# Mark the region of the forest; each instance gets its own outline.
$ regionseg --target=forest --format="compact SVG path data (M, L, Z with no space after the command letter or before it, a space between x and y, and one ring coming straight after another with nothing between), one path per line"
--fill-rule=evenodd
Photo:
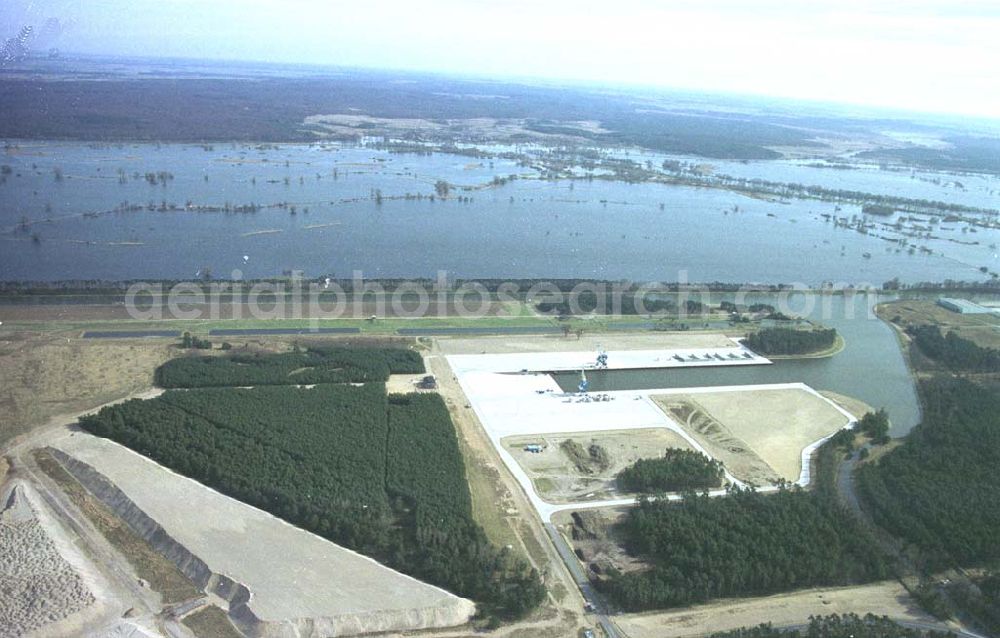
M833 443L822 446L817 459L816 488L811 492L792 487L771 495L749 490L734 489L725 497L689 494L680 502L655 501L643 497L620 526L628 551L652 566L646 571L615 574L597 584L626 612L681 606L723 597L760 596L812 586L845 585L881 580L889 575L888 563L868 531L840 504L833 484L837 449Z
M321 384L311 388L270 385L251 388L227 387L169 390L156 399L127 401L81 419L81 425L91 433L117 441L178 472L344 546L359 551L401 571L476 601L481 615L494 619L517 618L539 605L546 592L536 571L507 550L493 546L473 518L463 461L448 410L439 395L387 395L382 383L371 382L360 385Z
M322 346L311 346L305 349L279 354L237 354L225 356L179 357L166 362L156 371L156 384L165 388L188 388L234 386L281 385L303 385L323 383L385 382L390 374L415 374L424 372L423 360L418 353L402 348L373 348Z
M711 638L953 638L954 634L950 632L926 631L904 627L885 617L879 617L869 614L863 617L854 614L840 615L835 614L823 617L811 617L805 629L786 629L776 628L769 624L712 634Z
M869 158L929 168L933 170L1000 174L1000 142L994 138L963 135L953 135L943 139L948 144L946 148L931 148L919 146L900 148L885 148L859 152L856 156L860 158Z
M438 394L409 394L389 396L389 430L386 487L397 516L403 514L405 541L397 543L400 560L410 574L471 598L487 606L487 613L506 618L522 616L539 604L546 594L535 570L506 550L492 546L479 526L472 520L472 508L463 461L448 410Z
M921 353L956 372L1000 372L1000 350L982 347L952 331L943 336L939 327L935 325L908 326L907 332Z
M744 341L745 345L756 353L763 355L796 355L807 354L822 351L832 347L836 343L837 333L835 329L800 330L789 328L772 327L762 329L756 332L748 334Z
M667 448L663 457L639 459L616 475L617 484L620 490L631 493L658 493L717 488L721 486L724 476L724 469L721 463L707 457L698 451Z
M862 467L857 475L859 492L879 525L923 550L931 569L955 565L976 566L1000 559L1000 499L1000 475L996 470L1000 465L1000 392L997 388L960 379L942 377L923 382L920 387L923 404L923 420L911 433L905 443L876 462Z
M173 66L150 73L147 60L132 66L117 59L115 64L94 68L85 76L73 77L60 68L49 77L41 67L28 77L0 79L0 111L9 116L0 119L0 135L6 139L50 139L184 141L311 142L320 132L302 123L309 115L362 112L374 118L423 118L434 121L491 118L523 120L526 131L566 133L591 145L640 146L673 153L690 153L719 158L772 159L781 156L767 146L810 145L816 143L799 126L773 122L765 116L735 115L728 107L686 108L681 112L637 112L637 106L648 104L645 98L625 94L617 96L578 87L552 87L506 82L450 78L439 75L354 69L350 73L306 72L271 66L229 69L220 64L211 78L190 76L204 71ZM600 120L606 132L596 132L576 124L583 120ZM447 127L446 140L456 139L455 127ZM379 135L379 130L359 129L358 134Z

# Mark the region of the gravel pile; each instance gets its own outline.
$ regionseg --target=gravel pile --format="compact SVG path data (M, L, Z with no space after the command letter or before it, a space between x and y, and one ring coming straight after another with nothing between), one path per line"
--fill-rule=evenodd
M0 512L0 625L4 636L17 637L36 630L86 608L95 602L95 598L72 567L60 554L39 521L36 514L17 485L10 492Z

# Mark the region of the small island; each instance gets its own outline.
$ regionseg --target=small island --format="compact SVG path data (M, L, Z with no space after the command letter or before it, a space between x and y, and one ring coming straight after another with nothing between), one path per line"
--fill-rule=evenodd
M767 356L780 356L813 355L834 350L841 339L835 329L815 329L807 330L779 327L765 328L747 335L744 341L745 345L756 353Z

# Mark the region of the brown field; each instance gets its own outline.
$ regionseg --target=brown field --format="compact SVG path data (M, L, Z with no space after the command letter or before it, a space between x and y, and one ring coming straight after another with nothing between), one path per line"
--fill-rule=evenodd
M46 422L56 415L75 413L89 409L151 387L154 369L173 354L165 341L91 342L51 334L13 333L0 336L0 447L12 438Z
M588 120L576 120L560 121L561 125L568 133L577 128L581 136L543 133L530 128L526 120L509 118L499 119L486 117L470 118L453 118L445 120L432 120L420 118L388 118L352 113L347 114L320 114L310 115L305 118L304 124L321 135L335 138L344 137L355 138L361 130L370 135L381 135L406 139L416 135L423 139L451 142L458 137L470 136L480 140L508 141L514 139L521 141L530 140L550 143L554 140L564 140L582 141L585 134L604 131L599 122ZM360 129L361 125L374 128ZM493 96L499 99L506 96Z
M194 633L197 638L242 638L242 636L231 623L225 611L214 605L210 605L202 608L185 617L182 621L184 625Z
M386 389L388 393L409 393L417 391L415 384L426 376L426 372L419 374L391 374L386 383Z
M522 546L514 529L518 518L513 496L499 469L499 459L493 459L490 455L492 448L474 412L466 403L466 398L443 357L425 358L428 372L435 374L439 382L439 392L447 404L456 428L459 443L466 469L473 509L473 518L482 526L490 541L501 546L512 545L519 554L528 558L527 548Z
M622 496L615 488L615 474L641 458L653 458L661 456L666 448L691 449L681 436L664 428L647 428L642 429L546 435L507 437L500 442L511 454L532 480L536 491L546 502L561 503L608 499ZM563 448L562 443L568 440L576 441L586 451L593 443L606 451L608 463L604 464L576 459ZM539 453L526 452L524 448L529 444L540 444L544 449Z
M680 423L712 456L723 462L736 478L760 485L782 478L791 481L798 480L802 467L801 454L805 447L845 426L848 419L824 400L805 390L789 389L735 391L660 395L652 397L657 404Z
M624 539L617 534L616 525L624 519L629 508L625 507L587 509L571 512L559 512L553 515L552 521L571 545L579 560L592 576L606 573L610 570L616 570L623 573L647 569L649 566L641 560L628 554L625 549Z
M743 627L752 627L766 621L778 626L790 626L808 623L810 616L848 613L884 615L896 620L936 623L934 619L923 612L896 580L857 587L814 589L760 598L721 601L674 611L624 615L616 617L616 624L631 638L678 638L692 636L702 636Z
M877 313L880 318L894 323L903 328L912 325L934 324L940 327L943 332L954 331L959 335L983 347L1000 348L1000 315L984 314L961 314L945 309L932 300L903 300L880 304L877 308Z
M472 503L473 517L483 528L486 535L496 545L509 547L517 555L525 557L542 575L549 593L549 601L505 635L577 637L583 601L579 591L548 538L518 482L507 470L466 398L445 358L436 354L425 358L428 370L439 380L439 392L447 404L456 428L460 449L464 459Z

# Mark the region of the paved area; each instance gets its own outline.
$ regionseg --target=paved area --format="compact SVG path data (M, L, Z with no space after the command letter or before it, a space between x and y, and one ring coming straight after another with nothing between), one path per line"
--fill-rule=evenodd
M609 370L624 369L702 367L770 364L769 360L745 348L736 339L730 339L727 344L711 347L668 348L635 350L606 350L607 364L604 368ZM514 352L490 354L455 354L447 356L455 372L470 370L483 372L552 371L577 371L597 368L597 357L599 349L591 350L579 350L532 352Z
M801 383L772 385L618 391L584 395L563 392L550 376L532 370L580 369L572 366L595 353L563 352L543 353L476 355L451 355L447 358L471 406L475 410L502 460L517 480L544 521L548 522L553 514L562 510L628 505L634 502L633 497L560 504L547 503L537 493L530 478L501 443L501 438L520 435L610 431L623 429L666 428L680 435L692 448L712 456L700 443L656 405L651 396L675 393L694 394L779 389L796 389L808 392L829 404L853 425L853 417L811 388ZM703 365L762 365L770 362L751 353L749 358L744 357L742 347L735 340L728 354L737 354L736 358L729 357L706 359L708 349L645 350L608 353L608 367L687 367ZM797 483L807 485L810 480L808 462L804 462ZM823 441L818 440L801 451L806 460ZM740 480L727 473L727 478L732 484L743 485ZM710 493L721 496L725 490L718 490Z

